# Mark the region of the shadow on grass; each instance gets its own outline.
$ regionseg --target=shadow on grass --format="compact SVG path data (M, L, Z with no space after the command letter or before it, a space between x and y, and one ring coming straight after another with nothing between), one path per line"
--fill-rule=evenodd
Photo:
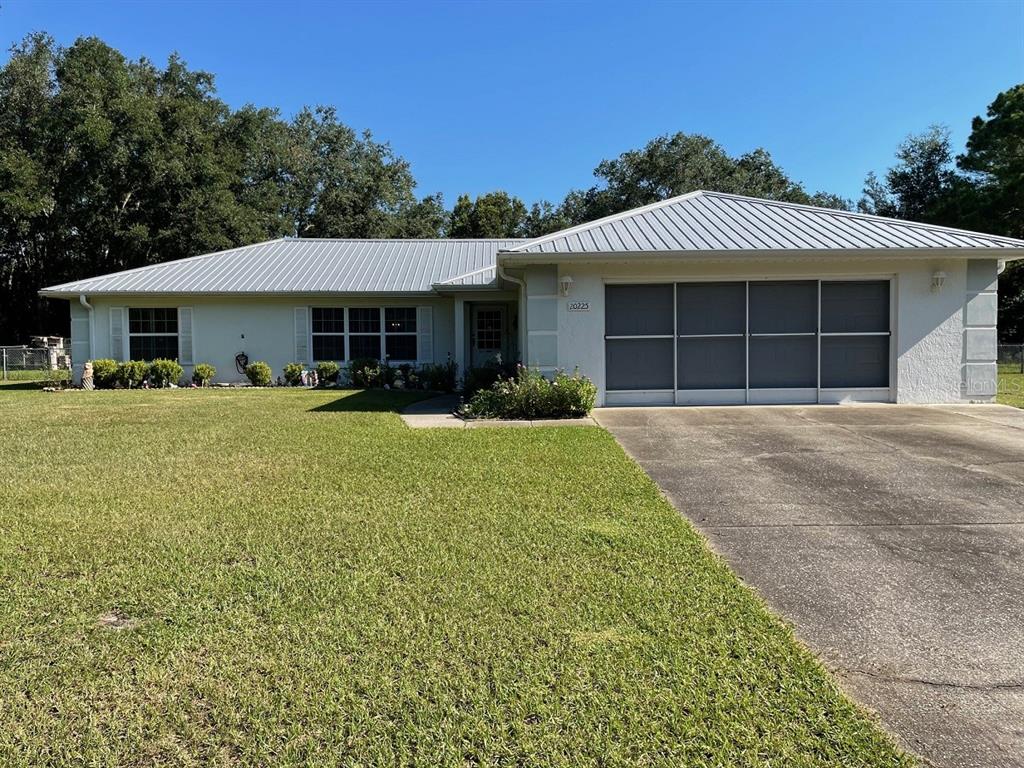
M310 409L310 412L390 412L399 413L412 403L433 396L434 393L385 390L352 390L343 392L337 399Z
M0 391L17 390L32 390L41 391L45 383L41 381L0 381Z

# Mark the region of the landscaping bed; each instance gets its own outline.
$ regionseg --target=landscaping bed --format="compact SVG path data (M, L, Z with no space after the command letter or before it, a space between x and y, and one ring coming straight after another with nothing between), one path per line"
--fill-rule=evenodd
M422 395L415 393L255 388L135 391L53 398L34 391L0 390L0 666L0 765L685 765L888 766L909 764L870 717L845 698L822 667L734 576L603 429L407 430L395 412Z

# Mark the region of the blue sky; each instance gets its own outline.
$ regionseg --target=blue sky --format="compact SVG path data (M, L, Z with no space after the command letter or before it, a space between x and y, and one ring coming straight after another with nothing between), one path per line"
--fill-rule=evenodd
M982 112L998 91L1024 80L1024 2L822 2L610 3L468 2L416 3L222 2L110 3L1 1L0 46L4 51L30 31L45 30L65 44L82 35L96 35L133 58L144 56L161 63L175 50L192 66L215 73L220 96L235 107L250 102L292 114L304 104L332 103L349 126L369 129L411 162L421 194L442 191L449 207L461 191L475 195L500 187L527 200L560 200L570 188L591 186L594 165L661 134L678 131L705 133L736 154L761 146L811 191L820 189L858 197L866 171L886 169L901 138L936 122L950 125L957 149L963 146L973 116Z

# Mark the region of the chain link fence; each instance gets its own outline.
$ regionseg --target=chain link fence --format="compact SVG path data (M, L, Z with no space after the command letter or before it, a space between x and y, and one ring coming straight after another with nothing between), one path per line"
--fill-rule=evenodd
M1024 374L1024 344L999 344L997 355L998 368L1000 373L1011 373Z
M998 378L997 390L1004 402L1016 405L1022 405L1018 400L1024 399L1024 344L999 344L997 348Z
M7 382L26 381L54 382L69 378L70 360L63 348L52 347L0 346L0 380Z

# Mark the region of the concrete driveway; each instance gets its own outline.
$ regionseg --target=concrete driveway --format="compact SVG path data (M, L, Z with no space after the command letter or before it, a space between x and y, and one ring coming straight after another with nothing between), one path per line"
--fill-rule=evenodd
M1024 766L1024 412L1004 406L925 407L893 406L774 407L601 409L594 414L729 562L820 656L854 698L876 711L907 748L940 766Z

